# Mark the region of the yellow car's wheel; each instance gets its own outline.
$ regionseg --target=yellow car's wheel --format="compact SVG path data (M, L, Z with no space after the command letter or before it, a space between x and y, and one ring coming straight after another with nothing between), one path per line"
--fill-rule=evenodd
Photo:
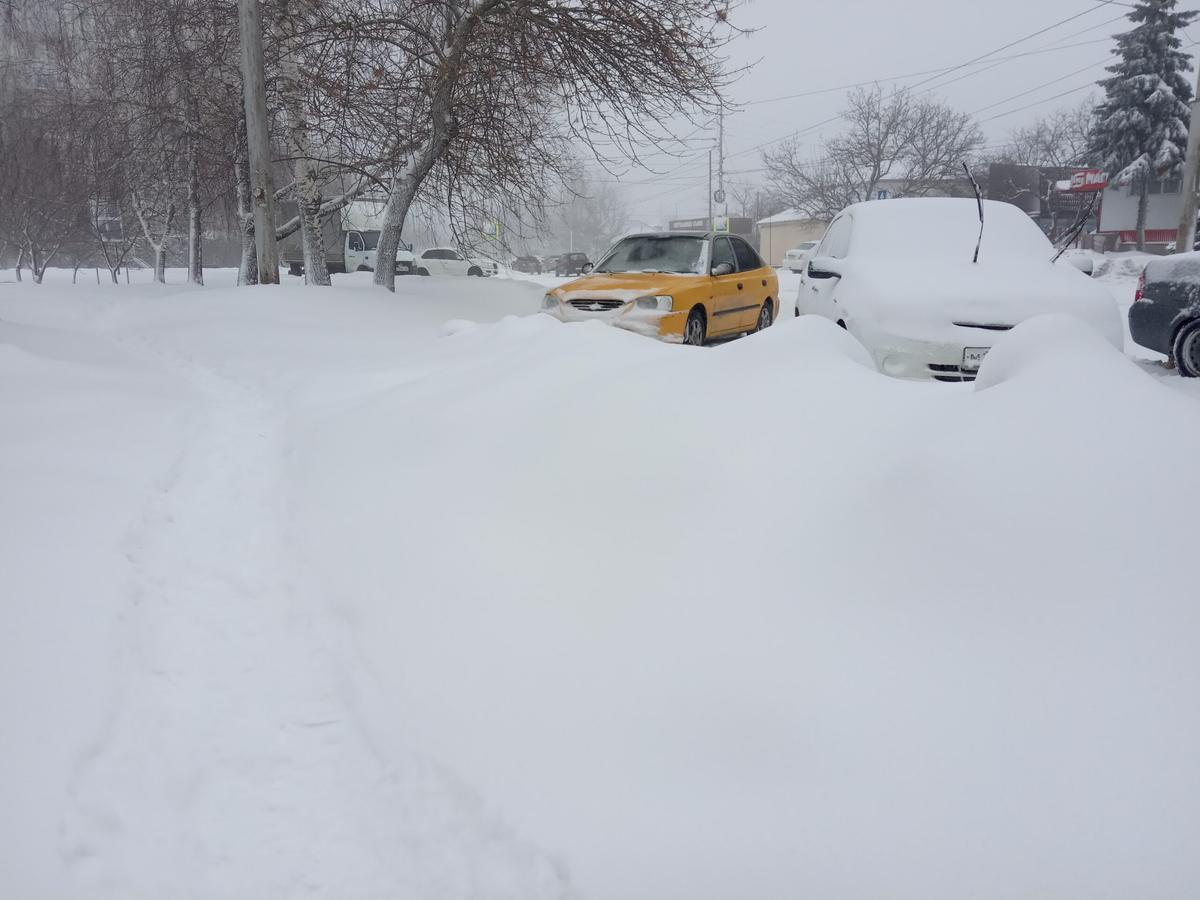
M695 308L689 313L684 332L684 344L692 346L701 346L705 343L706 331L706 320L702 309Z
M754 332L760 332L771 326L773 319L773 309L770 299L764 303L760 311Z

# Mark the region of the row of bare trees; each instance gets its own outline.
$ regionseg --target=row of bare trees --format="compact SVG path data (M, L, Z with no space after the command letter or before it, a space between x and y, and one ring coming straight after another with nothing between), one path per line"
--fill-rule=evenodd
M1014 129L1003 144L985 148L983 134L971 117L932 97L916 97L903 90L888 90L878 87L852 90L840 118L842 129L809 151L797 136L763 153L769 180L768 188L744 187L739 203L759 216L792 207L818 220L827 221L849 204L879 197L916 197L972 189L963 179L962 162L967 162L984 179L991 163L1005 163L1055 171L1088 164L1093 104L1089 101L1074 107L1055 110L1028 125ZM1042 202L1053 205L1054 196L1046 195Z
M728 0L375 0L261 0L256 7L262 23L274 199L294 201L294 214L274 222L277 240L299 232L308 282L327 285L321 221L366 193L386 204L378 259L390 259L417 207L436 210L466 242L497 209L535 229L574 183L580 157L623 153L666 136L657 123L713 113L726 80L720 50L732 35ZM12 0L16 11L0 43L10 49L0 56L0 255L40 273L55 260L89 254L114 273L133 256L149 258L162 281L169 251L184 248L190 281L203 282L206 235L221 227L234 232L241 244L241 279L256 281L254 191L260 187L248 159L237 9L235 0ZM380 264L375 283L393 288L394 269Z

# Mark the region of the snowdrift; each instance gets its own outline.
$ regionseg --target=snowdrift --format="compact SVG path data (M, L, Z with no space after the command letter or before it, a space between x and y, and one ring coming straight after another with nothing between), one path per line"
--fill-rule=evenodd
M565 325L534 312L541 291L533 284L419 281L386 298L364 289L190 292L180 298L93 291L0 295L0 486L0 562L10 585L0 635L3 821L0 860L9 892L23 897L654 898L1185 898L1200 881L1198 633L1190 516L1200 498L1200 470L1173 460L1200 441L1196 397L1153 380L1081 325L1048 317L1017 327L992 350L974 391L883 378L851 336L819 318L784 319L765 333L707 350L668 346L596 324Z

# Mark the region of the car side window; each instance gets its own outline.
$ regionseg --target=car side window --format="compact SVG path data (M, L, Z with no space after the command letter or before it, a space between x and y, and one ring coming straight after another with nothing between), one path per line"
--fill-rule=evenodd
M459 260L461 261L463 257L456 251L452 250L445 251L445 258L449 260Z
M755 251L743 240L739 238L732 238L731 240L737 260L739 271L752 271L764 267L764 263Z
M830 257L840 259L848 256L852 226L852 218L846 214L834 220L814 254L815 257Z
M356 232L351 232L348 236L348 245L350 250L357 252L364 252L365 246L362 236Z
M737 261L728 238L720 237L713 240L713 252L711 264L711 268L714 269L723 263L728 263L736 272L737 268Z

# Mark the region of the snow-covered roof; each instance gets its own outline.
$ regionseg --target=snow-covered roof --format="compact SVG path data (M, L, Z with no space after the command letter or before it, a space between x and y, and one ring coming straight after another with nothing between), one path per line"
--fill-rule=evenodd
M812 216L804 213L796 209L789 209L776 215L760 220L756 224L759 226L780 224L798 222L805 222L814 221Z

